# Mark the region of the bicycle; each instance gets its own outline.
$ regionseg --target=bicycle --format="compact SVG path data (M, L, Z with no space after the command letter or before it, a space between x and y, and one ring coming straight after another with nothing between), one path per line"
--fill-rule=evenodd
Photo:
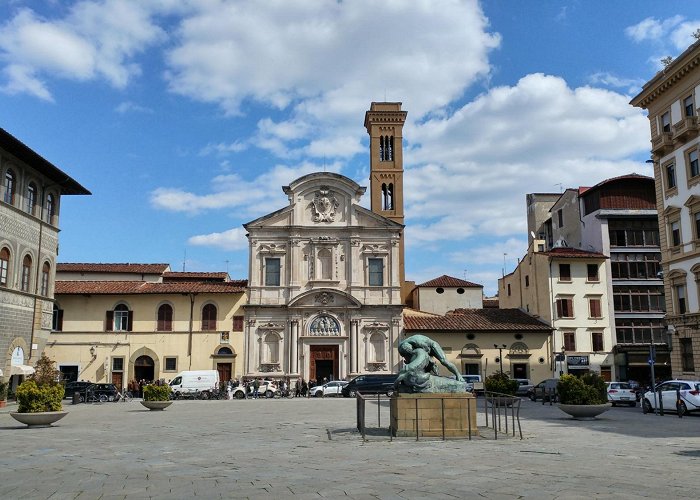
M133 398L132 394L128 391L124 391L123 393L121 392L117 392L117 395L113 401L116 402L127 402L125 403L131 402Z
M108 401L108 397L104 394L101 394L97 395L93 392L88 392L85 399L87 403L104 403Z

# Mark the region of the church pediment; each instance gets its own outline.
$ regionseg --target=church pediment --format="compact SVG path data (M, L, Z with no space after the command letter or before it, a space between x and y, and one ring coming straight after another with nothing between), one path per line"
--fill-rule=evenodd
M383 216L373 212L359 205L354 206L356 220L359 225L369 228L387 228L391 229L394 228L398 230L404 226Z
M261 217L245 224L243 224L244 228L249 231L253 228L278 227L284 227L290 225L292 221L292 207L286 207Z
M341 291L325 288L320 288L305 292L290 301L287 307L312 308L322 308L326 309L341 308L358 308L362 306L355 298Z

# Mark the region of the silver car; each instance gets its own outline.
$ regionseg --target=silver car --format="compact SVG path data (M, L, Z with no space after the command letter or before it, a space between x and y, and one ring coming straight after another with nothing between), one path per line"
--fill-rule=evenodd
M309 394L314 397L341 396L342 388L349 383L346 381L332 381L327 383L320 386L315 386L309 389Z
M649 391L644 394L642 401L642 408L644 413L648 413L654 411L659 400L659 392L661 395L661 401L665 411L677 411L679 415L683 415L690 411L700 411L700 381L684 380L671 380L660 384L656 386L656 398L654 393Z

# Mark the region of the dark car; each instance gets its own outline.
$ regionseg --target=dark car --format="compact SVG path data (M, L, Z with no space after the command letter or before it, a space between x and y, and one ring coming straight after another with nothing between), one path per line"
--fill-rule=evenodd
M557 384L560 379L545 379L528 390L527 395L533 402L539 399L546 401L552 400L556 401L558 396L557 391Z
M376 374L369 374L367 375L361 375L351 380L348 384L343 387L342 392L343 397L355 397L356 393L367 394L381 394L392 395L394 391L394 384L397 378L398 374L386 374L382 375Z
M87 390L88 393L93 395L97 400L102 395L106 396L108 401L113 401L117 398L118 390L114 384L109 384L100 383L96 384L92 384Z
M92 382L76 381L66 383L64 389L65 389L64 398L72 398L75 392L78 392L80 395L80 401L84 401L86 390L94 384Z

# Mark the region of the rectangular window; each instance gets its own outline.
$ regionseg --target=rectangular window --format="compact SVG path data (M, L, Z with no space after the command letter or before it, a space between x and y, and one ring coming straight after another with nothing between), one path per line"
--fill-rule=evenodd
M680 314L686 314L686 294L685 285L676 285L675 288L676 297L677 313Z
M244 316L233 316L233 321L232 330L235 331L243 331L244 323Z
M280 258L265 258L265 286L280 286L280 271L281 263Z
M112 358L112 371L123 371L124 363L124 358Z
M690 175L691 178L700 175L700 167L698 159L698 150L694 149L688 153L688 159Z
M6 286L8 277L9 259L4 256L5 249L2 249L3 253L4 254L0 254L0 286Z
M589 299L589 303L590 317L593 318L602 318L601 301L598 297Z
M679 338L680 346L681 363L682 371L687 372L695 372L693 353L692 338Z
M63 317L63 310L54 305L52 321L52 331L62 331Z
M526 275L525 278L525 286L528 287L529 287L529 275Z
M557 318L574 318L573 309L573 300L570 298L556 298Z
M598 264L587 264L587 280L590 282L598 282L599 280L599 268Z
M559 228L563 227L564 223L563 216L563 210L561 209L559 209L557 213L558 219L558 226Z
M368 258L369 282L369 286L383 286L384 282L383 277L383 259L379 258Z
M665 132L670 132L671 130L671 117L670 112L667 112L661 115L661 119L662 131Z
M576 350L575 336L575 332L569 331L563 333L564 341L564 347L565 351L570 352L575 352Z
M507 287L507 295L510 296L511 296L511 284L508 284Z
M675 164L672 163L665 166L666 174L666 189L672 189L676 187Z
M173 372L177 371L177 358L175 357L165 357L165 366L164 371Z
M685 115L686 117L690 117L694 116L695 112L694 111L694 106L693 97L694 96L690 95L683 100L683 104Z
M593 332L591 333L592 337L592 350L595 352L599 352L604 351L603 334L603 332Z
M695 239L700 240L700 212L698 212L694 214L695 235Z
M671 234L671 242L672 246L676 247L681 245L680 225L680 221L675 221L670 224Z
M571 281L571 273L570 264L559 264L559 280L567 282Z

